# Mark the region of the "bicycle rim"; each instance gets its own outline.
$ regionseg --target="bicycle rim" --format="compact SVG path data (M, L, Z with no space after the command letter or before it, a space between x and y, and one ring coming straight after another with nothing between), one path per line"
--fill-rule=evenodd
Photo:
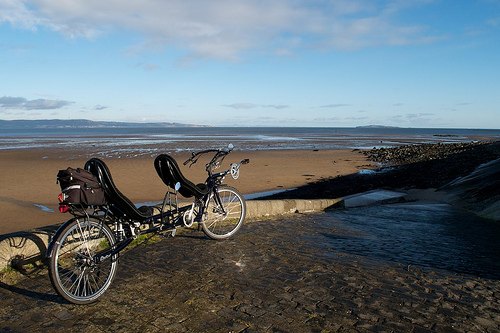
M87 304L95 301L108 289L115 275L117 267L117 255L97 264L93 259L96 253L109 249L115 244L115 238L109 227L95 219L75 219L62 233L54 249L49 268L51 281L57 292L65 299L76 304Z
M217 188L218 198L214 193L211 197L205 211L206 215L202 225L203 230L207 236L213 239L224 239L229 237L236 233L243 223L246 212L245 202L242 196L238 193L236 189L229 187L221 187Z

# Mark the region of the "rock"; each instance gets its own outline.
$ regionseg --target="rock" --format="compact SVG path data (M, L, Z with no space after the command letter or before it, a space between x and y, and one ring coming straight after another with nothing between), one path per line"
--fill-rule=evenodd
M473 147L485 144L485 142L469 142L471 143L433 144L406 145L392 148L374 148L368 151L362 152L372 161L391 165L400 165L419 162L429 160L442 159L454 154L456 154L470 149Z

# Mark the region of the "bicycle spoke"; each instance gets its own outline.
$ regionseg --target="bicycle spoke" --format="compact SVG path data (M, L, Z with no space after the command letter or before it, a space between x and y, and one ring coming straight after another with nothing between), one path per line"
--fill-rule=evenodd
M96 264L93 257L97 251L104 251L114 246L115 242L112 232L107 226L98 220L94 219L87 219L85 220L75 219L73 223L68 225L66 233L61 234L61 238L58 241L58 247L56 247L49 268L49 275L54 286L61 296L74 303L80 304L84 304L92 302L98 298L109 286L115 274L117 264L116 260L107 260Z
M83 239L83 243L85 244L87 251L87 255L91 256L90 255L90 249L88 247L88 242L85 236L85 235L82 230L81 225L79 221L80 220L77 220L77 224L79 229L80 235Z
M210 200L207 209L207 215L202 226L206 234L210 237L216 239L223 239L229 237L237 231L243 222L245 212L244 203L242 197L232 188L223 186L219 188Z

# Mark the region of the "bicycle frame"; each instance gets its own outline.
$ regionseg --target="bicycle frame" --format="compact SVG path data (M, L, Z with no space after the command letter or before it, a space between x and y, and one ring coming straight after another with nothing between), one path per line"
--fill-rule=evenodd
M161 153L155 160L155 168L163 182L171 189L166 192L161 206L145 206L138 208L118 190L112 179L110 171L104 162L95 158L88 161L85 168L98 178L101 185L106 191L107 203L103 205L89 206L65 202L64 196L60 194L60 212L68 211L74 216L61 226L52 237L47 250L49 277L57 293L70 302L77 304L88 304L94 302L109 288L116 273L119 255L138 235L154 233L165 233L174 236L178 227L191 227L195 221L210 239L221 240L230 237L239 230L245 218L246 208L244 197L234 188L223 183L225 177L229 174L236 180L239 175L239 166L250 161L244 160L230 165L230 169L217 173L213 172L232 149L231 145L227 149L203 151L192 155L184 164L196 162L201 154L215 151L215 155L205 167L208 175L203 185L195 185L186 179L180 171L175 160L170 156ZM190 204L178 204L178 192L186 197L195 197Z
M94 257L95 262L101 262L118 254L123 250L136 238L140 235L153 233L170 232L173 237L176 233L176 228L186 226L185 215L188 211L193 222L203 223L203 218L210 199L214 196L216 203L223 209L222 214L226 214L217 190L226 176L231 170L227 170L217 173L213 173L213 169L219 164L232 149L225 150L215 150L213 149L201 151L195 154L183 164L186 164L191 160L192 164L195 164L200 155L212 152L216 152L214 156L206 165L206 169L208 176L205 182L209 191L202 199L195 199L191 204L180 207L178 205L177 195L178 187L173 190L176 192L167 191L164 197L160 212L142 220L126 221L114 216L109 205L99 207L89 214L87 210L77 205L71 206L69 211L74 215L74 218L69 220L61 226L51 238L51 240L58 239L64 227L76 219L95 218L109 225L114 225L113 231L118 242L112 248L101 253L97 253ZM52 255L55 244L52 240L47 248L47 258L50 259ZM144 231L139 228L145 225L153 225ZM238 165L248 163L250 160L242 160ZM199 209L195 216L193 217L195 207ZM172 201L172 196L175 196L175 205ZM128 231L123 226L128 227Z

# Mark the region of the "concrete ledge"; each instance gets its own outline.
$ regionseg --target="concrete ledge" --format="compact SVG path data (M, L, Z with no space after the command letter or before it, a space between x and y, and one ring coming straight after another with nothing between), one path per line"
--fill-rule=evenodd
M51 234L57 230L57 226L52 226L44 228L28 231L15 232L8 234L0 235L0 272L8 268L11 268L22 273L27 273L35 267L43 265L44 258L46 253L48 242Z
M292 200L250 200L246 202L247 212L245 217L250 219L255 218L298 213L306 213L323 211L333 206L340 205L343 203L342 199L329 199L307 200L299 200L296 199Z
M396 203L402 200L407 194L406 192L399 192L380 189L375 189L377 190L373 190L344 197L344 208L351 208L368 206L378 204Z
M29 231L16 232L8 234L0 235L0 272L5 269L10 268L22 271L28 267L39 266L45 255L49 238L56 231L58 226L54 225ZM247 211L246 218L249 219L297 213L306 213L323 211L330 207L342 204L342 199L323 199L319 200L248 200L246 203Z

